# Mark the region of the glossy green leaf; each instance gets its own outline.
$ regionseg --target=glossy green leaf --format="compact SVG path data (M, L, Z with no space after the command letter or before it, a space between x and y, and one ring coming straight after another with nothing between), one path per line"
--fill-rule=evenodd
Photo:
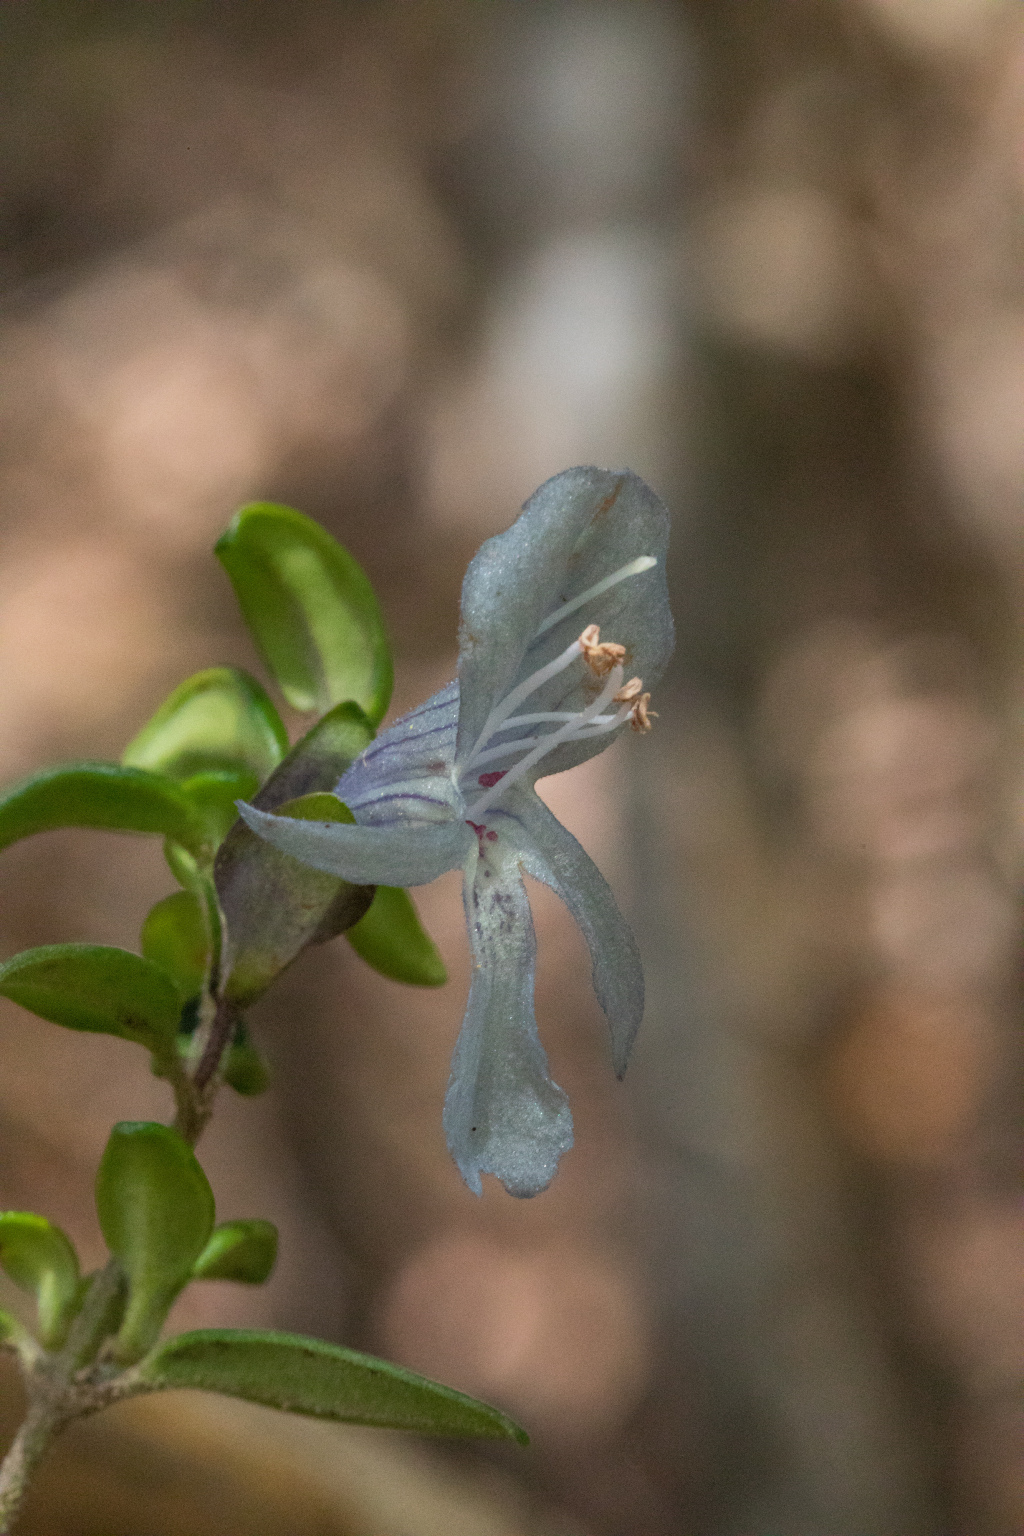
M203 670L181 683L161 706L124 751L123 764L157 770L177 778L188 778L198 773L219 769L242 769L255 778L257 785L269 776L289 749L285 727L262 686L246 672L230 666Z
M114 1127L98 1171L95 1200L104 1239L128 1278L128 1302L114 1351L120 1363L138 1360L154 1344L169 1307L188 1280L212 1233L214 1222L214 1198L208 1182L191 1148L174 1131L155 1123L122 1122Z
M511 1439L527 1444L527 1434L501 1412L461 1393L388 1362L318 1340L288 1334L241 1330L203 1330L175 1337L159 1347L140 1367L140 1377L154 1387L209 1390L305 1415L346 1422L415 1431L423 1434Z
M433 942L421 925L414 904L404 888L378 886L372 903L364 916L345 932L345 937L360 956L382 975L401 982L423 986L439 986L447 981L447 970Z
M212 953L211 970L214 975L219 975L223 942L223 919L213 878L212 867L205 859L201 862L181 846L167 840L164 845L164 854L169 868L186 892L194 897L203 916Z
M39 1215L19 1212L0 1212L0 1265L16 1284L36 1297L40 1340L48 1348L57 1348L63 1341L80 1297L80 1273L77 1254L64 1232Z
M278 1231L272 1222L259 1219L244 1219L221 1224L215 1228L204 1250L194 1266L193 1275L194 1279L224 1279L250 1284L262 1284L267 1280L275 1264L278 1250Z
M157 903L146 917L141 932L141 947L143 956L163 971L174 981L183 1003L200 992L206 975L210 945L202 910L197 899L190 891L176 892Z
M202 847L206 828L192 803L173 779L146 769L101 762L78 762L44 770L12 788L0 800L0 849L32 834L62 827L85 827L164 835L191 850Z
M231 580L247 624L288 702L296 709L323 711L349 698L360 705L375 726L387 711L393 682L391 654L375 593L360 565L318 523L291 508L269 503L256 503L241 509L214 548Z
M248 769L221 770L208 770L181 781L182 790L195 807L205 826L207 841L212 848L219 846L238 817L237 800L251 800L259 786L259 779Z
M46 946L22 952L0 966L0 994L47 1020L77 1030L106 1033L141 1044L162 1058L172 1050L182 1003L177 990L167 975L148 960L119 948L86 944Z

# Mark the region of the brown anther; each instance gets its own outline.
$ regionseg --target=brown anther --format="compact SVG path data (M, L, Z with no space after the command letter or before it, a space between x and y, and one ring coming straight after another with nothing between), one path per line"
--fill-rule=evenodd
M648 692L643 694L635 701L631 714L631 729L636 732L647 733L652 729L651 721L659 716L656 712L647 709L651 696Z
M641 693L643 688L642 680L638 677L634 677L624 684L613 697L613 702L619 704L631 703L637 699Z
M603 677L610 673L616 665L621 664L626 654L625 646L614 643L601 643L599 626L591 624L583 631L579 638L582 656L586 664L597 677Z

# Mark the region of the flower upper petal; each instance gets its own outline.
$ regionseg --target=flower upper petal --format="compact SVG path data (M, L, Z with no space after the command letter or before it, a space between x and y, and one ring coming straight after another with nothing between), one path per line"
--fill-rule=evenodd
M625 675L639 674L647 687L659 678L675 644L665 574L669 514L653 491L636 474L584 467L565 471L539 487L510 529L486 542L471 562L463 585L459 672L462 694L457 756L460 763L467 761L493 706L521 681L555 658L588 624L598 623L604 639L626 646ZM596 694L594 676L580 663L542 685L522 708L531 711L581 710ZM611 586L538 633L540 626L563 606L641 556L653 556L658 564ZM612 738L606 735L585 741L564 743L543 760L539 773L558 772L602 750Z
M465 823L454 818L442 822L400 823L394 826L368 826L301 820L271 814L240 802L239 813L252 830L283 852L307 864L355 883L412 886L428 883L447 871L463 864L474 837Z
M418 707L399 719L367 747L338 782L334 793L347 804L360 825L386 826L401 822L436 822L462 816L462 801L452 775L459 708L459 684L455 680Z
M639 952L631 930L619 911L610 887L584 849L532 790L516 787L502 806L503 816L493 820L503 838L518 849L524 870L557 892L580 927L590 952L594 990L609 1021L614 1068L619 1078L623 1075L644 1011L644 979Z
M484 1171L496 1175L511 1195L529 1197L548 1187L561 1156L572 1144L572 1121L565 1094L550 1078L546 1056L538 1037L533 1005L535 939L529 904L515 851L499 839L468 869L464 896L473 953L473 973L467 1009L453 1058L451 1077L445 1101L444 1123L449 1149L471 1191L479 1195Z

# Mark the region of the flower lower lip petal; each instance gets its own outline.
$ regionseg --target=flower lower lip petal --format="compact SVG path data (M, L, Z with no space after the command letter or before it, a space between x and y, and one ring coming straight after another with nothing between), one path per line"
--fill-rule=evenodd
M529 1197L543 1190L553 1178L560 1157L572 1144L572 1121L565 1094L551 1079L545 1053L538 1037L533 1004L535 937L527 894L516 858L500 860L482 877L477 864L465 887L465 905L474 958L470 996L454 1056L444 1111L444 1125L449 1148L470 1190L481 1195L481 1173L492 1173L517 1197Z

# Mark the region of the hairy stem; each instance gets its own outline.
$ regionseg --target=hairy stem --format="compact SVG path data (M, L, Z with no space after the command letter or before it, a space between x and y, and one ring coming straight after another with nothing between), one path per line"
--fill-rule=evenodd
M34 1470L45 1454L52 1440L64 1421L60 1411L54 1403L38 1402L31 1406L0 1468L0 1536L6 1536L12 1530L23 1503Z

